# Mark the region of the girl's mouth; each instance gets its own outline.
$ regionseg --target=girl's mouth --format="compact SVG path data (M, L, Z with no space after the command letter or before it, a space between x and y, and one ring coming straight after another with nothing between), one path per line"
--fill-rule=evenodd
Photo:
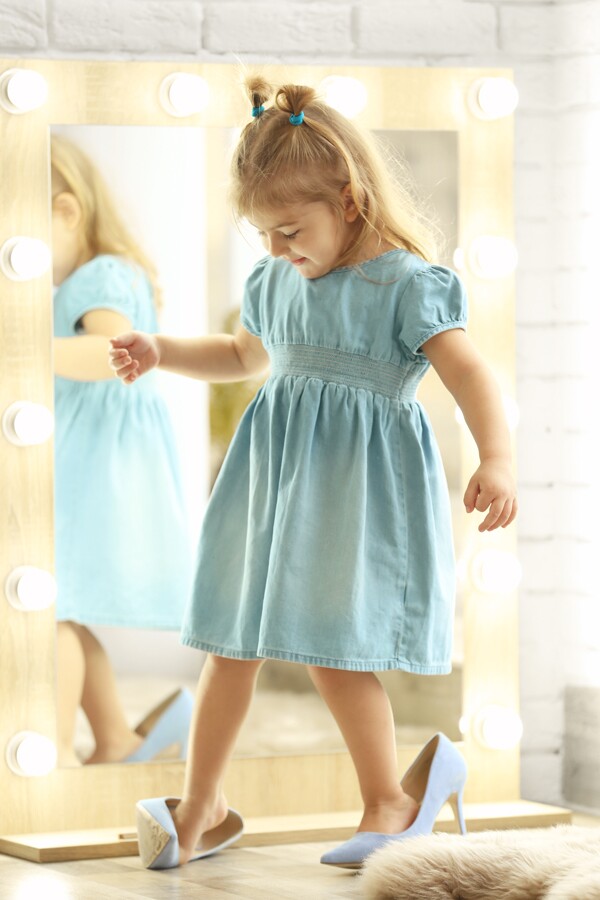
M301 265L306 259L305 257L301 257L299 258L290 260L290 262L294 265Z

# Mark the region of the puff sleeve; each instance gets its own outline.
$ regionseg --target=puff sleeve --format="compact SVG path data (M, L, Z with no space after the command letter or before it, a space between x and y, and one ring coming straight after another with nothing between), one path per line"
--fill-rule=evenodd
M140 293L139 282L145 285L146 277L142 270L138 269L126 261L113 256L103 255L97 257L78 269L64 285L59 295L63 313L73 330L77 330L77 324L86 313L96 309L108 309L120 313L133 323L135 322Z
M240 321L244 328L252 334L258 337L262 336L261 317L261 302L264 279L265 267L269 260L268 256L259 260L255 265L247 280L245 285L240 316Z
M403 294L400 306L400 319L399 340L412 355L419 355L423 344L432 337L441 332L457 328L466 330L467 318L467 300L465 288L458 276L451 270L443 266L430 265L413 275Z

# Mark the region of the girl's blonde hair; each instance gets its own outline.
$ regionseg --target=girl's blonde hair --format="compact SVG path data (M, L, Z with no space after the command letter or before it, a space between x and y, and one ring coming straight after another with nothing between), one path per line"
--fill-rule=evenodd
M253 119L243 130L233 156L231 171L230 200L237 216L252 219L253 215L276 207L305 202L323 201L328 203L341 215L343 211L342 190L348 184L359 215L356 238L338 264L346 264L375 233L380 242L407 249L431 262L438 258L437 229L420 208L409 179L394 177L384 161L384 155L372 135L320 100L314 88L298 85L285 85L276 90L272 107L264 108L274 94L271 87L261 76L248 76L244 82L253 110ZM304 117L301 125L291 125L290 115L299 116L302 112Z
M98 170L84 152L75 144L61 136L53 135L51 139L51 179L52 201L61 193L71 193L79 203L82 213L82 227L87 246L92 255L109 254L123 257L143 269L150 282L157 310L161 309L162 299L155 267L131 236L116 210L113 200Z

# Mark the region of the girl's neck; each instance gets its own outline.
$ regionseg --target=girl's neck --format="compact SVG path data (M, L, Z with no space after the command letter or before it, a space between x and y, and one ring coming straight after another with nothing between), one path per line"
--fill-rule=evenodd
M357 248L357 250L350 255L344 264L350 266L359 264L375 258L384 254L391 250L396 249L395 245L377 235L373 235L370 239Z

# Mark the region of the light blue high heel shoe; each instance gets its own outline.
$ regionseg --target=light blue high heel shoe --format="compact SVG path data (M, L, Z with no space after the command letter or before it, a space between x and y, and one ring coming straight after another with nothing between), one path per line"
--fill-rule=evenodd
M164 869L179 866L179 849L178 838L170 811L179 803L179 799L165 797L142 800L136 804L139 855L144 867L151 869ZM210 856L222 850L239 839L243 832L243 820L235 810L229 809L225 820L218 826L203 834L201 844L197 849L198 853L191 858L190 862Z
M430 739L402 778L401 783L402 789L420 804L416 819L406 830L397 834L387 834L372 832L358 832L349 840L321 856L321 863L347 868L360 868L368 856L381 847L392 841L401 841L414 837L431 833L441 807L447 802L451 805L461 833L467 834L463 811L463 794L467 771L464 759L448 738L439 732Z
M137 750L124 759L123 763L147 761L159 758L186 759L188 738L194 701L190 691L184 688L173 693L160 704L134 729L145 739Z

